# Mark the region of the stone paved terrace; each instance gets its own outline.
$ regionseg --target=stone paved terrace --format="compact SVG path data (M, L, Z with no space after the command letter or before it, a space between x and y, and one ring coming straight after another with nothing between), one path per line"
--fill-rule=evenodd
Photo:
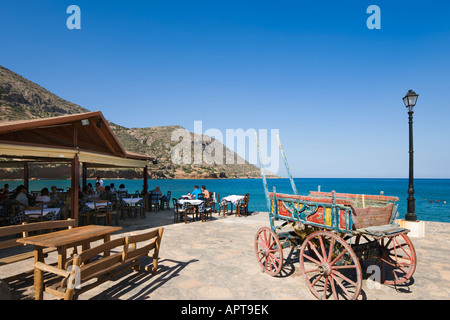
M161 248L158 274L152 276L144 272L130 272L115 280L107 282L79 296L79 300L97 299L106 300L235 300L316 300L309 291L299 271L298 250L296 249L289 255L290 249L285 249L284 255L287 260L280 276L271 277L261 272L254 255L254 240L256 232L260 227L269 226L267 213L253 212L248 217L222 216L213 215L213 221L203 222L197 221L186 224L182 223L173 224L173 210L148 213L145 219L132 219L120 220L120 225L124 228L118 233L113 235L112 239L134 232L140 232L160 226L165 227ZM411 284L395 288L391 286L381 286L381 289L370 287L367 280L363 281L361 299L378 300L407 300L414 299L441 300L450 298L450 272L448 268L450 264L450 224L430 222L426 222L426 237L412 239L418 258L418 264ZM14 299L35 299L32 278L13 287ZM0 267L0 279L12 274L19 268L32 269L33 259L19 263ZM49 260L56 259L56 254L51 254ZM52 296L45 294L45 299L55 299Z

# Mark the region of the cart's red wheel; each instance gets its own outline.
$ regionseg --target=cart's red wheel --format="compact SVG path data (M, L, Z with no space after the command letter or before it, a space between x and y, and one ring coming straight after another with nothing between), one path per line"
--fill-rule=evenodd
M409 237L405 234L400 234L400 235L389 237L385 237L378 240L378 243L380 251L380 257L379 255L372 264L380 267L381 283L388 285L399 285L404 283L411 278L415 271L417 259L414 247ZM365 241L358 235L354 243L359 244ZM367 241L371 240L366 236L361 236ZM366 264L370 264L372 262L366 262Z
M300 250L300 267L307 285L310 290L317 299L338 299L355 300L359 296L362 285L362 273L359 261L356 255L348 243L334 233L327 231L316 231L306 238Z
M278 238L276 234L269 228L265 227L259 229L256 235L255 240L255 249L257 260L263 272L264 272L271 276L275 276L279 274L283 266L283 254L282 247Z

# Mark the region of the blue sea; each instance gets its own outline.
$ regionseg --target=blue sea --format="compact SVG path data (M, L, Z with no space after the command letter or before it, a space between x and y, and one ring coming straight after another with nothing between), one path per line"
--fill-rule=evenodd
M373 179L317 178L297 178L293 180L300 195L306 195L311 191L317 191L320 185L320 190L324 192L353 193L379 195L382 190L384 195L395 196L399 198L399 217L403 218L406 212L408 179ZM221 198L230 195L239 195L250 194L249 211L268 211L267 204L264 194L262 179L254 179L194 180L188 179L186 180L149 180L149 191L159 185L163 193L171 191L173 197L179 197L193 190L194 185L205 185L208 190L218 193ZM443 222L450 222L450 179L414 179L416 211L419 220ZM30 182L30 191L38 191L45 187L50 188L53 184L60 188L70 187L70 181L62 180L35 180ZM278 193L293 194L289 179L267 179L270 192L274 186ZM116 189L122 182L131 194L138 190L142 190L143 184L142 180L110 180L104 179L105 184L115 183ZM0 187L5 183L10 183L11 189L22 183L21 181L0 181ZM93 184L96 180L87 180Z

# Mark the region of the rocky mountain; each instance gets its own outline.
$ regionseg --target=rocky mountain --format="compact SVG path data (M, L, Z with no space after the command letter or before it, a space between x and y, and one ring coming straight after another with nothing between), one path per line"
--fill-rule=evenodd
M112 129L125 149L136 153L155 156L159 159L159 165L149 167L150 178L172 179L229 178L260 178L259 168L245 161L226 164L224 159L222 165L204 163L200 164L177 164L173 162L171 153L173 149L179 142L170 141L174 130L183 130L192 137L191 150L193 155L194 145L194 134L188 132L183 128L179 126L151 127L147 128L126 128L117 124L109 123ZM60 98L38 85L1 66L0 67L0 122L4 121L33 119L89 112L89 110ZM217 141L208 137L201 137L202 145L202 151L207 154L222 148L223 160L227 155L238 158L236 154ZM105 178L138 178L143 173L132 170L109 170L105 171L87 172L92 177L98 174ZM39 168L33 168L38 173Z

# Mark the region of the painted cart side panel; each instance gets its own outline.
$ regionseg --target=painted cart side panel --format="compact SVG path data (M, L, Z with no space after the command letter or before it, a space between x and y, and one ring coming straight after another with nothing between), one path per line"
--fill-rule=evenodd
M270 214L272 219L279 220L285 220L302 223L313 226L331 229L345 233L351 233L353 229L352 208L327 200L323 202L310 201L313 200L318 200L310 197L286 195L273 192L268 194L271 198L271 210ZM318 199L321 201L324 199ZM309 201L303 200L308 199Z

